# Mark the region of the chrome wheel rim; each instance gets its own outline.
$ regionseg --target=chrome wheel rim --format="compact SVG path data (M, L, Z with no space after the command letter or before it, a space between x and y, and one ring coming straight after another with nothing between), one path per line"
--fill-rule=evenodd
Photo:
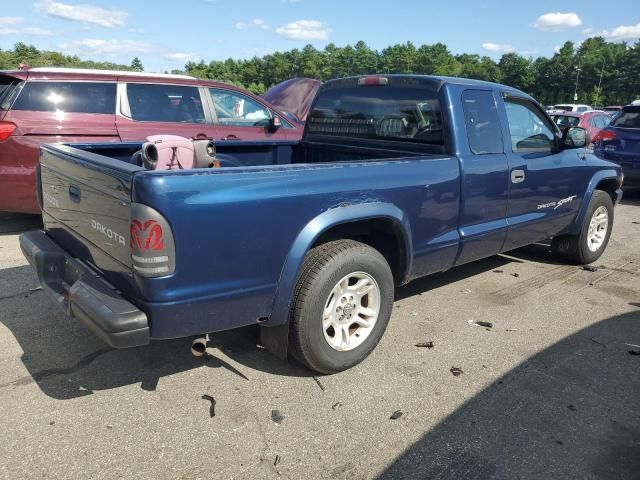
M595 252L599 250L604 243L608 229L609 223L609 217L607 209L603 206L599 206L594 212L590 222L587 237L587 245L590 251Z
M337 351L350 351L361 345L371 333L378 319L380 308L380 289L375 279L370 275L364 272L354 272L345 276L334 286L325 303L322 326L325 339L331 348Z

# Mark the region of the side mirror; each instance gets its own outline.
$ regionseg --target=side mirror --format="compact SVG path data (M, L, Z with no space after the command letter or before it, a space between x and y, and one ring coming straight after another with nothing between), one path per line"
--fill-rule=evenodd
M589 143L589 136L587 130L583 128L579 127L572 127L567 129L563 137L563 144L565 148L581 148L586 147Z
M282 122L279 116L275 114L273 114L273 115L270 119L268 127L269 132L273 133L277 131L282 126Z

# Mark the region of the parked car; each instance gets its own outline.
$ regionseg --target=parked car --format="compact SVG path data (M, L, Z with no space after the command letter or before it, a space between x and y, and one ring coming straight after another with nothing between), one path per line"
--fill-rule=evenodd
M553 106L551 110L555 113L560 111L567 112L580 112L578 113L594 110L591 106L583 104L559 104Z
M606 106L601 109L606 112L612 116L622 110L623 106Z
M289 120L286 115L262 99L240 88L212 81L198 80L189 76L94 70L47 68L33 68L28 70L0 72L0 192L0 211L39 213L35 185L35 169L38 159L38 149L42 143L54 141L68 142L140 141L151 135L169 133L190 137L200 136L220 140L232 139L270 141L300 139L303 126ZM286 99L286 88L280 95Z
M625 184L630 185L640 185L640 105L633 105L625 106L618 117L612 121L610 125L598 133L594 140L594 153L599 157L619 164L623 169Z
M562 132L567 130L572 127L580 127L586 129L589 135L590 143L592 142L601 129L606 127L611 121L611 116L604 112L594 110L581 113L573 112L565 112L561 114L556 113L552 113L551 117Z
M262 97L281 111L287 114L291 119L300 123L305 123L312 102L316 95L322 83L318 80L309 78L295 78L279 83L265 92Z
M143 346L152 339L175 338L258 324L265 348L284 358L289 350L305 365L324 374L344 370L363 360L378 343L390 319L396 284L553 237L552 247L578 264L596 261L606 248L613 225L613 206L621 199L621 167L597 158L585 147L588 133L576 126L562 134L537 102L521 91L492 83L443 77L388 75L339 79L324 84L316 97L301 141L261 144L259 148L239 142L219 142L217 156L239 166L150 172L128 160L140 144L43 145L39 172L44 229L20 235L21 249L36 271L42 285L68 306L70 313L113 347Z

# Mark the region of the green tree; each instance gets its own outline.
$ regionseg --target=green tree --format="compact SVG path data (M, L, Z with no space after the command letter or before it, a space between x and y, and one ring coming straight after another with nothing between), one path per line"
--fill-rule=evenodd
M142 62L139 57L135 56L132 60L130 66L131 69L135 71L142 72L144 69Z

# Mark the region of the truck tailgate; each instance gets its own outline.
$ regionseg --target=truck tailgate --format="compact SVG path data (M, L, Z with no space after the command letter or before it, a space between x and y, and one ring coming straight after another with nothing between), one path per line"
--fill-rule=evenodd
M61 144L51 144L42 146L39 171L39 190L43 213L43 219L46 233L72 255L101 271L110 282L120 288L132 286L132 262L129 241L131 198L131 186L133 175L140 167Z

